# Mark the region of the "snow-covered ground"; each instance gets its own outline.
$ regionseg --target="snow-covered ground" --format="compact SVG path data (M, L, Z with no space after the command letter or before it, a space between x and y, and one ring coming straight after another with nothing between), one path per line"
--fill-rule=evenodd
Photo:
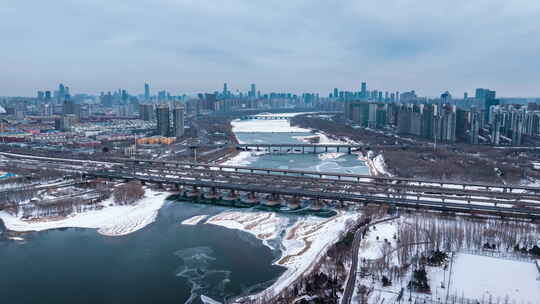
M250 164L253 160L253 156L252 153L254 152L247 151L243 151L241 152L240 152L235 156L221 163L221 165L236 166L246 166Z
M276 213L270 212L226 211L207 219L204 224L210 224L217 225L231 229L236 229L244 231L254 235L259 239L262 240L264 244L272 249L274 249L268 242L268 240L275 239L278 235L287 225L288 219L277 215Z
M206 215L198 215L187 219L181 222L181 224L186 225L196 225L202 221L208 216Z
M360 213L347 213L343 212L331 218L322 218L311 216L299 218L293 224L289 225L290 218L271 212L229 211L225 211L204 221L197 217L193 217L183 222L183 224L191 224L196 221L200 224L208 224L217 225L231 229L238 229L249 233L255 236L271 249L275 249L269 240L280 241L281 256L274 264L288 268L277 281L267 289L276 293L286 288L312 267L331 245L335 243L345 229L348 222L357 218Z
M540 281L538 280L540 273L537 269L534 263L491 257L487 256L459 253L455 255L452 267L452 273L450 277L449 292L449 295L454 295L483 302L496 302L505 303L505 298L508 297L510 303L527 303L536 304L540 303ZM431 286L440 285L444 278L443 272L439 272L431 278ZM446 280L448 282L448 274Z
M390 249L395 249L397 245L394 236L396 236L398 231L397 221L388 222L379 224L369 228L365 238L361 242L359 253L359 257L364 259L373 260L378 259L382 257L384 252L384 246L388 244Z
M361 213L351 212L341 212L337 215L328 219L324 219L313 217L298 220L295 224L288 228L286 232L285 237L282 241L283 249L282 257L275 264L287 267L287 269L277 281L266 290L272 290L272 293L278 293L294 283L297 279L310 270L332 245L336 243L345 231L348 223L357 219Z
M134 232L143 228L155 221L159 209L161 208L168 193L164 192L158 192L150 189L146 189L144 198L132 205L119 206L114 204L112 198L101 203L103 209L76 213L61 219L54 219L24 220L17 216L12 215L4 211L0 211L0 216L9 230L22 232L31 231L41 231L50 229L65 228L90 228L97 229L100 234L111 236L119 236L128 234Z
M389 176L393 176L388 172L387 166L384 159L383 155L380 154L373 158L372 163L373 166L379 175Z

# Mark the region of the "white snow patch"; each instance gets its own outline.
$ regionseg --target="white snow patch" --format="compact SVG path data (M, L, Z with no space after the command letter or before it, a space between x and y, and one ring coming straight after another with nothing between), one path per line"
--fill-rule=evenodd
M274 284L267 289L276 294L293 284L297 279L312 268L317 260L324 255L330 246L337 242L340 236L344 231L346 227L346 223L357 218L359 213L343 212L329 219L310 217L300 219L292 226L287 229L285 237L282 242L283 248L282 257L274 264L287 267L287 269ZM258 295L253 296L255 299Z
M24 241L24 238L20 237L8 237L8 239L16 241Z
M253 160L252 152L246 151L242 151L235 156L222 163L222 165L235 166L246 166L254 161Z
M360 246L359 255L360 258L364 258L370 260L378 259L382 257L382 248L384 244L388 242L394 247L396 246L395 240L393 238L397 233L397 225L395 221L392 222L382 223L369 228L369 231L366 236L362 241Z
M329 152L327 153L322 153L318 155L318 158L321 160L336 159L344 155L345 155L345 153Z
M141 229L154 222L159 210L163 205L167 193L163 192L157 192L146 188L145 197L133 205L118 206L113 204L112 198L102 202L103 208L99 210L94 210L81 213L72 214L65 218L57 220L27 221L23 220L19 217L10 214L4 211L0 211L0 217L4 222L8 230L17 231L40 231L61 228L90 228L97 229L100 234L111 236L119 236L128 234Z
M539 273L534 263L491 257L487 256L458 253L455 257L453 262L450 286L450 295L455 294L460 296L463 294L465 298L487 301L491 297L495 301L499 299L503 302L507 295L511 303L540 303L540 281L537 280ZM432 287L440 284L443 280L443 272L437 272L430 279Z
M200 297L202 302L205 304L221 304L221 302L219 302L215 300L214 300L209 297L202 295Z
M181 222L181 224L186 225L196 225L207 217L207 215L196 215L198 216L194 216Z
M288 220L289 219L277 216L274 212L259 212L237 211L225 211L208 219L205 223L221 226L230 229L236 229L247 232L254 235L259 239L262 240L264 245L272 249L274 249L267 241L271 239L275 239L280 231L287 225Z

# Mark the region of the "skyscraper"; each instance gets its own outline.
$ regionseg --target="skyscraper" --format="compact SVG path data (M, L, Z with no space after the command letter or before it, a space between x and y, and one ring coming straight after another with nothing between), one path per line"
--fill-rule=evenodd
M228 92L227 83L224 83L223 88L223 96L228 96Z
M362 98L366 98L367 96L367 86L366 82L362 82L361 85L361 96Z
M70 95L66 95L64 100L63 107L63 115L71 114L75 114L75 105L74 103L69 96Z
M178 105L173 108L173 128L174 136L177 138L181 138L184 134L184 108Z
M139 107L139 118L145 121L149 121L153 120L155 116L154 113L154 108L153 104L140 104Z
M160 105L156 108L157 128L157 133L162 136L167 137L169 137L170 133L170 120L169 107L165 105Z
M144 86L144 94L145 100L149 100L150 98L150 88L148 83L145 83Z
M61 82L59 85L59 88L57 96L56 96L58 101L63 101L66 93L65 87Z
M489 121L489 115L491 106L498 105L499 103L497 99L496 101L496 92L488 89L477 88L475 92L475 97L477 100L482 105L484 112L484 117L485 121Z
M251 84L250 97L256 97L256 86L255 84Z

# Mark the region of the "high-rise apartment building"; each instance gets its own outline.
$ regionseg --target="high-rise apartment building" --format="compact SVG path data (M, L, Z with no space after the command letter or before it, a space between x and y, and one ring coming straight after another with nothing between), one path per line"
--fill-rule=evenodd
M184 108L180 106L175 106L173 109L173 131L174 135L176 138L180 138L184 136Z
M160 105L156 107L157 133L162 136L167 137L171 136L170 135L170 126L171 128L170 120L170 116L169 107L166 105Z
M139 107L139 118L145 121L150 121L155 119L155 115L154 106L153 104L140 104Z

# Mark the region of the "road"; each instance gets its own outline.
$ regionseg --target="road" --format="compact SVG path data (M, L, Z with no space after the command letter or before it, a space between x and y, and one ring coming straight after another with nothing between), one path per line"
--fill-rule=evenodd
M352 261L350 270L348 278L344 292L341 300L341 304L350 304L351 302L356 283L358 266L359 254L360 245L365 231L370 227L381 223L394 220L399 218L399 216L395 216L390 218L382 219L359 228L356 232L354 237L352 249Z

